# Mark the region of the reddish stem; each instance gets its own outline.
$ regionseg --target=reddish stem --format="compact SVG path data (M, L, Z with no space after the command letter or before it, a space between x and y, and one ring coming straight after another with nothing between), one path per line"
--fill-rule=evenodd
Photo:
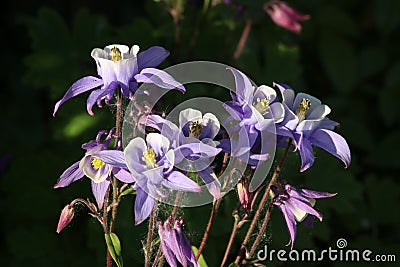
M268 198L271 186L275 183L276 180L279 175L284 162L288 153L291 143L292 142L288 142L288 144L276 168L268 185L260 202L258 206L258 208L254 216L251 224L248 230L235 261L236 264L239 264L241 258L244 250L245 250L249 241L258 219L265 204Z
M252 24L252 20L250 19L249 18L246 22L246 24L239 41L233 57L235 61L236 60L240 57L240 56L244 47L250 31Z
M208 239L211 228L213 224L218 207L220 203L221 198L215 201L214 200L212 211L210 215L209 222L208 222L206 230L203 236L203 238L198 250L196 257L197 260L200 256L205 246Z

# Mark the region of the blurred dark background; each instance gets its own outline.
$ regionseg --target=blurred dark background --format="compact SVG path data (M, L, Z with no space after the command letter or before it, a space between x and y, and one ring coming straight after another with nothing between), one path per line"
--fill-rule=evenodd
M114 43L139 44L142 50L154 45L161 45L172 53L160 68L191 60L207 60L224 63L239 68L258 84L287 83L297 90L314 95L333 110L329 117L342 125L338 132L346 138L352 151L352 164L346 171L340 161L321 150L315 149L316 160L312 168L303 173L299 172L299 156L292 152L281 175L293 185L321 191L338 192L337 197L319 201L316 206L324 215L324 221L310 228L299 225L295 248L325 249L335 247L337 238L346 238L349 248L370 249L375 254L394 254L400 262L400 184L399 179L400 123L400 0L343 0L331 1L311 0L286 1L294 8L312 18L302 23L304 31L297 35L275 25L262 8L263 1L216 1L207 9L207 1L186 1L177 27L168 9L172 1L31 1L14 0L8 3L1 16L2 56L1 110L3 117L0 157L0 204L2 216L0 222L0 266L105 266L105 247L101 226L82 209L78 211L71 225L59 234L55 231L61 209L75 197L92 198L88 178L63 189L53 189L53 185L64 170L83 156L81 144L93 139L99 130L112 128L114 124L112 108L94 108L95 116L91 117L86 113L85 104L87 94L77 97L63 105L56 117L52 117L54 104L75 80L87 75L96 75L96 66L90 55L92 49ZM121 204L116 230L121 240L125 266L143 266L143 254L140 241L145 238L146 224L134 228L132 209L133 197L127 196ZM233 190L223 202L204 253L208 266L219 266L229 237L233 220L231 214L237 203L237 195ZM180 211L186 218L185 230L193 244L198 247L211 210L209 205ZM275 249L284 248L289 239L282 215L275 208L268 231L261 243ZM226 90L209 90L205 87L189 87L186 97L205 96L226 99ZM252 19L252 26L243 51L238 60L232 59L247 19ZM357 266L354 262L324 262L328 266ZM173 107L179 99L172 97L165 99L166 106ZM266 266L289 265L274 261ZM394 266L394 263L374 263L380 266ZM297 263L301 265L317 266L321 263ZM239 238L232 248L238 251Z

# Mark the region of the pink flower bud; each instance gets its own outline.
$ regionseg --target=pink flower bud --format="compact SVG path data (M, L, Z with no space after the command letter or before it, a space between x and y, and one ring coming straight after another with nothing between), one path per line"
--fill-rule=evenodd
M243 177L243 178L239 180L237 184L237 188L239 200L243 208L248 212L250 212L252 207L251 206L253 199L253 193L249 192L248 185L249 187L249 181L247 177Z
M60 216L56 232L59 233L71 222L74 216L74 210L73 205L67 204L63 209Z
M302 31L302 26L297 22L307 20L311 17L308 15L304 15L298 12L286 4L284 1L274 0L264 5L264 9L271 18L275 24L288 30L294 33L298 34Z

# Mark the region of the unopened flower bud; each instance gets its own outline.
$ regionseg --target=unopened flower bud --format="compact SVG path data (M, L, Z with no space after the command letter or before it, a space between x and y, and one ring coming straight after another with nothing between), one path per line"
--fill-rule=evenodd
M71 222L74 216L74 209L73 205L67 204L63 209L60 216L56 232L59 233Z
M243 208L248 212L250 212L252 207L251 206L253 198L253 193L249 191L249 179L246 177L244 177L240 179L237 184L237 188L239 200Z

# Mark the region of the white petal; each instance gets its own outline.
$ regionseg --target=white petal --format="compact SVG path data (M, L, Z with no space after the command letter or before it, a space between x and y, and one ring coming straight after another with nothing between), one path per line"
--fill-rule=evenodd
M201 120L202 118L202 113L198 110L193 109L191 108L187 108L189 109L182 110L179 115L179 124L180 128L181 128L187 124L188 122L192 122Z
M257 98L263 99L264 98L269 100L272 102L276 97L276 91L272 88L268 86L264 85L260 85L256 90L254 94L253 102L257 100Z
M320 105L311 110L311 106L310 109L310 111L306 115L306 119L309 120L324 118L326 116L331 112L331 109L326 105Z
M170 141L164 136L158 133L149 133L146 138L146 141L148 145L149 146L154 149L154 150L158 155L162 157L168 150L170 146Z

